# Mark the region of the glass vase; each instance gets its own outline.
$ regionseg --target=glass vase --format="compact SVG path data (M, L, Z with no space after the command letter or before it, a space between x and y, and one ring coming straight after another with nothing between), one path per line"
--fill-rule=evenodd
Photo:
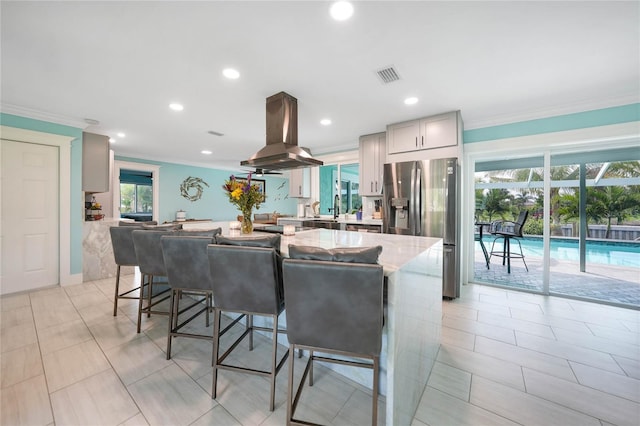
M252 209L247 209L249 210L242 210L243 217L242 219L241 228L241 232L244 234L249 234L253 232L252 213Z

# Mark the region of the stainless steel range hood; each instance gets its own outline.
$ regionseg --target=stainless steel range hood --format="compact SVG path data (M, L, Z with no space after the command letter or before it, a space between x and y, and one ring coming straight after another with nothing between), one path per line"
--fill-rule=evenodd
M297 144L298 135L297 128L297 99L285 92L281 92L266 98L266 146L257 152L249 160L241 161L241 165L271 170L292 169L302 167L323 165L322 161L313 158L309 152Z

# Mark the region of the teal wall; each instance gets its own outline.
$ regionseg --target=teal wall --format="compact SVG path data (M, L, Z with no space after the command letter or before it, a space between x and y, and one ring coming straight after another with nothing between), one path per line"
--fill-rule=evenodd
M70 271L71 275L82 273L82 231L83 217L82 178L82 129L18 116L8 114L0 113L0 124L6 126L41 132L73 137L75 138L71 143L70 198Z
M174 220L176 211L184 209L187 213L187 218L204 219L212 219L218 221L224 221L235 220L239 212L235 206L229 202L227 197L221 187L224 182L230 175L229 171L139 159L116 156L116 160L156 165L160 166L159 197L159 222ZM265 192L268 198L255 213L271 213L275 211L282 214L296 215L297 200L288 197L289 186L287 178L269 175L259 178L265 181ZM198 177L207 183L210 187L203 186L204 190L201 199L191 202L180 195L180 186L187 177Z
M515 137L571 130L630 122L640 121L640 103L563 115L496 126L468 130L464 131L463 140L465 144Z

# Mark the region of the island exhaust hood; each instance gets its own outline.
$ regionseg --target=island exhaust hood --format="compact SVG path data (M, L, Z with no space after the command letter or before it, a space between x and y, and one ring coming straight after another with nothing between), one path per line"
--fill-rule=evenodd
M241 161L240 165L270 170L292 169L302 167L323 165L322 161L314 159L308 151L298 146L297 141L298 137L297 108L297 99L285 92L281 92L266 98L266 145L247 160Z

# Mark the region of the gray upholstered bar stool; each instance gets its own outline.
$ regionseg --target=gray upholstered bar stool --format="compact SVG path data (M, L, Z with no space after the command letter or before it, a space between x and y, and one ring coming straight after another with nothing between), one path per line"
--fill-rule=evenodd
M139 293L134 293L140 290L139 286L121 293L119 288L120 284L121 266L136 266L138 265L133 242L132 232L137 229L142 229L142 225L129 224L122 226L112 226L110 229L111 242L114 255L114 259L117 266L114 301L113 315L117 316L118 299L139 299Z
M155 310L153 308L160 303L170 298L170 295L164 294L170 290L169 282L161 282L158 278L167 277L162 251L161 236L170 235L176 231L170 230L134 230L132 234L137 261L141 276L141 289L145 288L142 284L147 276L148 280L148 286L146 286L146 293L147 302L146 307L143 302L146 294L141 294L139 301L137 323L137 332L140 334L142 313L146 313L149 317L152 313L156 314L169 315L169 311ZM156 285L154 290L154 280Z
M214 296L214 341L212 398L217 398L217 378L219 369L248 373L269 377L270 381L270 411L274 410L276 376L288 355L287 351L278 362L277 357L277 333L287 331L278 329L278 318L284 309L284 301L281 276L280 234L263 238L235 239L216 237L217 244L208 246L208 252ZM272 350L269 371L260 370L228 364L224 361L245 337L249 335L249 350L253 349L253 330L264 330L272 333ZM243 315L247 317L247 327L223 354L219 356L220 336L241 319ZM255 315L269 317L273 320L273 328L259 327L252 324ZM221 312L240 314L230 325L221 331Z
M376 263L382 247L352 249L348 248L327 250L319 248L289 245L289 259L283 260L283 279L287 310L287 324L290 360L287 399L287 424L309 425L313 423L293 418L307 377L309 377L309 386L313 386L313 361L320 361L373 369L372 410L372 425L377 425L377 405L379 382L379 359L382 343L383 309L383 268ZM294 395L294 379L295 349L305 349L309 351L309 357L301 381ZM316 352L332 354L332 357L318 356ZM352 359L359 358L359 362Z
M171 286L171 294L169 314L169 326L167 338L167 359L171 359L171 351L172 339L177 336L212 340L212 334L206 335L186 332L180 330L204 312L206 316L206 326L209 327L209 313L212 308L212 285L207 250L207 246L214 241L214 232L204 236L200 235L193 236L188 233L178 231L181 235L164 235L161 239L164 262L169 282ZM180 308L180 302L183 294L199 297L184 307ZM187 318L180 322L180 316L199 305L200 309L190 312ZM204 301L204 307L201 306ZM219 233L218 229L215 234Z

